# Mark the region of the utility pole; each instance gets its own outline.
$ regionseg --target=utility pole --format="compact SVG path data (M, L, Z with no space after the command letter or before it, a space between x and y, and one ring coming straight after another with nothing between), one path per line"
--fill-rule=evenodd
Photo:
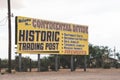
M8 72L11 73L11 11L10 4L10 0L8 0L8 41L9 39L8 44Z

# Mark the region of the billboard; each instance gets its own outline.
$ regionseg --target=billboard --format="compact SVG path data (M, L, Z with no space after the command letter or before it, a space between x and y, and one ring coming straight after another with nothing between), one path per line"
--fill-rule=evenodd
M15 20L16 22L16 26L15 33L16 31L15 38L15 43L17 46L17 52L20 53L40 54L42 53L45 54L64 54L81 55L88 55L88 27L84 25L71 24L67 23L57 22L45 20L32 18L25 17L19 16L17 16Z

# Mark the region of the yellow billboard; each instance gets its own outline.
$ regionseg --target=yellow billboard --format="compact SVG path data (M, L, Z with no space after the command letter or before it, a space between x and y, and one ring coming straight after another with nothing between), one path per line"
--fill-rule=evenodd
M39 19L25 17L19 16L17 16L15 20L16 22L16 27L15 31L16 33L15 42L17 46L17 51L18 53L22 53L39 54L43 53L44 54L64 54L81 55L88 55L88 27L84 25L71 24L58 22L51 21Z

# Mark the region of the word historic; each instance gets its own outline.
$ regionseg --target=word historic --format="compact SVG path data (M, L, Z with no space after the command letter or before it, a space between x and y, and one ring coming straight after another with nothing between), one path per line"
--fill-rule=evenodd
M60 33L57 31L47 31L33 30L19 30L19 50L58 50L59 38ZM23 43L24 42L26 43ZM50 43L51 42L53 43Z

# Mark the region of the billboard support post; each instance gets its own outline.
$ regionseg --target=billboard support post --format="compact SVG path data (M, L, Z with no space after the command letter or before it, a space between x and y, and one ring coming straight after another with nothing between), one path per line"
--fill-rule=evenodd
M40 60L40 54L38 54L38 72L40 72L40 65L41 61Z
M29 70L31 73L32 65L32 60L30 58L30 70Z
M21 72L21 68L22 58L21 59L22 55L23 54L19 53L19 72Z
M84 70L86 73L86 66L87 68L86 61L86 55L84 55Z
M55 58L55 71L58 71L58 55L56 53Z
M71 55L71 71L75 71L73 69L74 65L73 67L74 64L73 59L73 55Z

